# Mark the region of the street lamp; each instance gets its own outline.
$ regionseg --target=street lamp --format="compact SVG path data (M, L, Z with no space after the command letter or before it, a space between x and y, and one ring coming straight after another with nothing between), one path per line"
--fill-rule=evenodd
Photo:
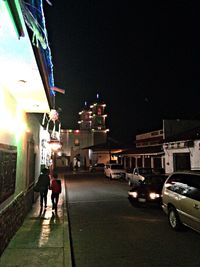
M48 141L48 143L50 147L52 152L57 152L60 148L61 150L62 145L59 140L55 139L50 139L52 140Z

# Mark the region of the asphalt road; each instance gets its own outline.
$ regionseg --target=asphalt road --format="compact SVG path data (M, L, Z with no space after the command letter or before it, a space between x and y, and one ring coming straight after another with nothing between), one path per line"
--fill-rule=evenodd
M132 205L127 198L128 186L125 182L119 181L112 181L100 175L86 174L67 175L66 180L68 199L68 206L70 222L74 260L75 267L166 267L200 267L200 235L190 229L186 229L182 232L174 232L169 228L166 216L161 209L153 207L145 207L139 208Z

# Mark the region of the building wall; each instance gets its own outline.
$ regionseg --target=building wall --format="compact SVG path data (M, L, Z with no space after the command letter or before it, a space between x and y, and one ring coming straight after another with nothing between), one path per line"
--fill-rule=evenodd
M189 147L185 145L185 141L179 142L165 143L163 147L165 152L165 167L166 173L170 173L175 171L174 164L174 155L186 153L189 155L190 160L191 170L200 170L200 140L196 140L195 142L194 140L193 146Z
M99 151L97 152L90 150L90 163L92 164L99 163L103 163L105 164L109 162L110 160L111 155L110 155L108 151Z
M97 131L93 132L93 144L98 145L96 144L101 144L106 143L107 139L107 132L105 132L101 131L101 132L100 132Z
M30 210L33 202L33 187L34 181L39 173L39 149L37 149L39 145L39 122L34 116L28 115L20 109L16 101L8 92L4 87L0 85L0 144L3 152L4 147L16 147L17 154L16 171L14 192L0 204L0 246L0 254L1 254L17 230L21 225L27 212ZM35 160L36 165L31 165L31 161L27 162L27 156ZM2 174L3 167L0 167L1 175L6 175ZM32 149L28 150L30 144L32 145ZM29 154L32 150L33 155Z
M93 145L93 141L92 136L90 131L84 130L61 130L61 136L62 148L62 152L67 156L71 156L71 152L73 148L74 151L77 151L82 148Z
M102 163L106 164L110 162L114 162L113 163L118 161L118 159L116 155L115 157L115 153L119 152L116 150L110 150L112 151L106 150L92 151L92 149L89 149L88 153L89 155L89 163L92 164L98 163Z
M89 166L89 160L88 156L87 151L83 150L83 148L93 145L93 137L91 131L85 130L63 130L65 129L61 130L61 135L62 151L63 157L59 157L57 161L57 166L60 167L71 167L72 164L73 166L73 159L78 155L79 155L81 162L81 166L85 166L83 165Z

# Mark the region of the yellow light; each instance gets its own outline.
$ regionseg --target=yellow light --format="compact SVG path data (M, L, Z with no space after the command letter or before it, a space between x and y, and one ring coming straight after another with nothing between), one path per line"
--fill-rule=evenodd
M153 192L149 194L150 199L154 200L155 199L160 197L160 195L156 193Z
M129 192L128 194L134 198L137 198L137 194L138 196L137 192Z

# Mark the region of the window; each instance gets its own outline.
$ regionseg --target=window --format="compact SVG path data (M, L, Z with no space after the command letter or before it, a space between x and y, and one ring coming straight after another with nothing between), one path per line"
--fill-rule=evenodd
M174 174L168 179L167 183L170 184L168 188L168 189L180 194L196 200L200 201L200 175L186 174Z
M0 144L0 203L1 203L14 193L15 189L16 175L16 171L17 151L17 147L3 144Z

